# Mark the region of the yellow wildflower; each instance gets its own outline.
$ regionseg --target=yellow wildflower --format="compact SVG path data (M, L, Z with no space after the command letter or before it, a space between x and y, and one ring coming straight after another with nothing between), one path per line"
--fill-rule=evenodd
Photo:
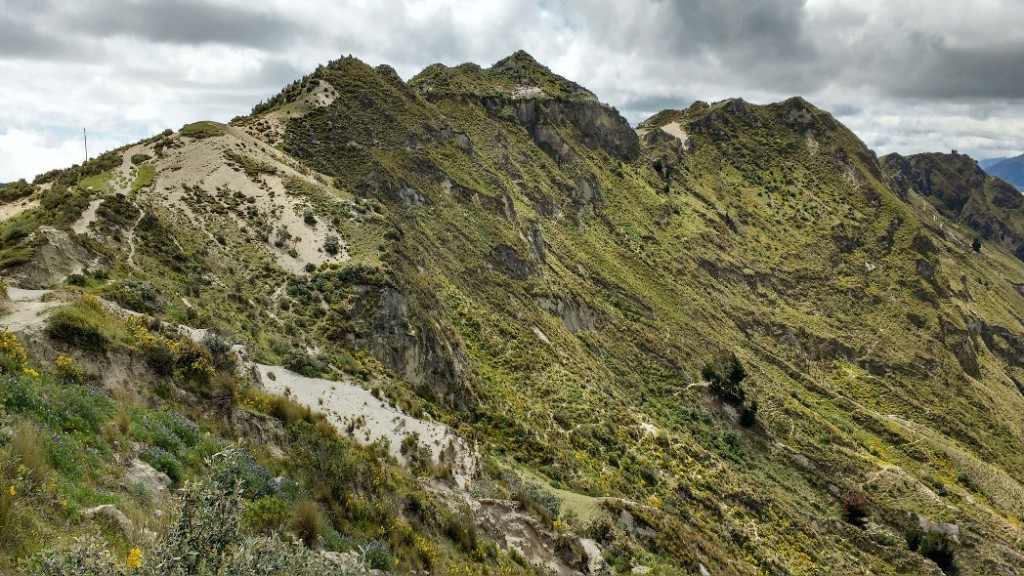
M141 566L142 562L142 552L139 548L135 547L129 551L126 561L126 565L129 567L137 567Z
M17 491L14 485L11 485L8 491L9 493L12 497L16 495Z
M24 367L22 372L26 375L34 377L38 377L39 375L37 371L33 369L28 367Z

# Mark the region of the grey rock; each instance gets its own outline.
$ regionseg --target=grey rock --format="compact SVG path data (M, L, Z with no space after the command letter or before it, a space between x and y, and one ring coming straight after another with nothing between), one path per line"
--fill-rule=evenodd
M608 566L599 547L596 542L590 539L580 539L580 544L583 550L586 563L587 572L590 574L597 574L606 571Z
M106 504L83 510L82 515L87 519L104 521L115 527L127 536L131 536L133 527L131 522L121 511L111 504Z
M944 534L951 537L955 541L959 542L961 532L959 527L956 524L936 522L929 520L917 514L916 518L919 528L926 533L937 533Z
M166 494L172 481L166 474L157 470L147 463L138 459L133 459L129 464L124 474L123 479L125 485L130 486L140 486L148 492L152 497L159 497Z
M26 239L27 244L36 246L35 252L29 261L14 268L7 273L7 279L11 285L29 289L45 289L64 281L71 274L82 273L89 269L105 269L108 265L105 259L85 247L66 232L47 226L42 226Z

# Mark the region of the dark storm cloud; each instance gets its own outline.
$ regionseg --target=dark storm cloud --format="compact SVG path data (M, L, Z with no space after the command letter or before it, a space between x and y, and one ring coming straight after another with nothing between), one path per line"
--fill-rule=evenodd
M812 54L813 47L804 36L802 22L804 18L803 2L788 0L767 0L756 2L745 0L684 0L664 3L668 6L665 17L660 20L664 26L663 32L677 51L684 53L698 48L723 54L741 64L750 58L784 58L804 61Z
M350 53L373 65L390 64L406 79L436 61L452 66L467 61L486 66L522 48L556 72L587 87L635 123L661 110L687 108L695 99L713 101L736 96L760 104L799 95L830 111L881 152L956 148L980 156L1020 154L1024 121L1024 1L906 0L511 0L487 3L465 0L0 0L0 128L0 180L28 175L30 162L38 171L65 161L65 153L34 128L43 124L96 127L112 134L149 135L153 130L206 118L225 121L327 61ZM72 161L78 148L68 143L66 155Z
M946 47L941 41L926 46L915 45L912 53L914 57L903 63L904 73L897 77L887 76L887 88L893 95L933 99L962 98L1024 98L1024 43L959 49Z
M942 100L950 98L1024 98L1024 38L1010 39L1013 27L1024 23L1024 2L1005 0L986 4L987 11L998 14L1005 29L985 30L985 11L962 2L934 3L909 1L900 3L854 2L843 0L794 1L790 0L664 0L618 7L615 3L595 0L565 7L574 24L597 43L631 55L639 62L662 62L691 77L737 88L737 96L754 91L811 95L830 86L872 90L881 95Z
M849 104L838 104L831 106L830 111L833 114L840 117L845 116L853 116L861 113L862 109Z
M80 43L61 37L57 34L40 31L31 23L6 20L0 16L0 23L3 27L3 32L0 36L0 55L7 58L41 59L60 58L72 60L81 60L89 57L89 52Z
M149 0L138 2L78 2L69 10L62 11L58 18L66 28L76 33L99 38L120 35L131 36L153 42L192 45L211 43L256 47L264 49L279 47L295 40L305 31L302 27L278 14L251 11L197 0L171 1Z

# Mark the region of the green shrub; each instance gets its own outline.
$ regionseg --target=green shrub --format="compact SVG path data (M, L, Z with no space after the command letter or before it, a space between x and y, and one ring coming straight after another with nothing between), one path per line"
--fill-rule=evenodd
M62 381L75 384L83 384L88 379L88 375L78 364L75 359L64 355L60 355L54 361L53 376Z
M275 493L258 498L247 506L243 516L243 525L256 533L269 533L280 529L289 518L291 514L291 509L288 503L279 495Z
M334 235L330 235L325 238L324 245L324 249L329 255L333 256L337 255L340 249L340 244L338 236Z
M952 537L942 532L924 532L915 528L906 537L908 547L934 562L945 572L949 574L958 573L955 561L955 551L956 545Z
M371 569L389 572L393 570L395 566L394 556L382 545L375 541L361 547L366 564Z
M136 222L141 214L141 212L127 197L120 193L106 197L99 205L96 210L97 216L108 223L123 229L128 229Z
M325 359L319 356L315 356L298 349L292 349L284 359L283 363L286 368L292 371L308 377L319 377L323 374L329 371L330 367Z
M756 422L756 416L759 407L757 401L753 401L740 407L740 424L745 427L752 427Z
M143 354L146 364L156 375L164 377L169 377L174 374L176 363L176 358L174 352L167 346L157 343L156 345L146 346L143 350Z
M60 308L51 313L47 320L46 334L51 338L87 351L99 353L105 351L109 345L109 341L102 331L99 325L81 309L72 307Z
M28 357L24 347L13 333L3 330L0 333L0 373L21 374L28 368Z
M450 538L462 551L469 553L473 551L477 548L478 540L476 529L476 523L471 510L465 507L456 512L445 510L442 514L441 523L444 534Z
M230 150L226 150L225 155L230 164L244 171L247 176L252 179L256 179L261 174L277 174L277 169L271 164L256 160L248 156L243 155Z
M232 449L225 452L220 456L222 460L212 474L211 478L217 483L236 487L241 495L251 499L273 493L277 488L270 472L256 461L248 452L238 449Z
M323 526L319 510L315 502L308 500L303 500L296 503L292 516L291 524L291 528L307 547L311 548L315 547L322 534Z
M13 495L9 489L17 484L18 478L16 461L8 456L4 450L0 449L0 532L3 536L0 540L0 553L13 555L19 552L29 539L23 508L18 501L20 496L16 487Z
M215 370L222 371L229 371L233 370L237 361L237 357L232 349L232 345L228 339L212 331L205 334L202 340L202 345L206 348L209 353L211 364Z
M746 371L734 353L717 355L712 361L705 364L701 372L702 376L709 384L710 391L722 400L732 405L742 405L745 400L745 392L742 386L742 382L746 377Z
M138 153L140 154L135 154L131 156L131 160L132 164L137 165L141 164L151 159L152 157L151 155L143 153Z
M50 468L45 449L36 429L29 421L22 421L16 427L9 447L10 455L28 481L35 486L41 486L50 473Z
M179 493L179 513L167 532L150 548L133 548L123 557L112 553L98 536L87 536L75 539L69 546L36 554L21 564L21 572L27 576L100 576L112 575L163 576L212 576L222 574L324 576L337 573L337 567L300 544L285 542L276 532L267 537L247 537L240 528L246 505L235 485L216 480L218 471L231 456L231 450L215 456L211 463L213 467L210 481L205 483L188 483Z
M140 454L141 459L147 462L157 470L166 474L175 484L179 484L183 480L184 472L184 467L178 458L172 453L162 448L157 447L145 450Z
M104 290L104 296L109 299L130 310L151 315L158 315L167 304L168 300L166 296L150 282L124 281L111 288Z
M224 127L216 122L204 121L184 125L180 131L181 135L196 139L201 139L219 136L224 134Z
M35 191L34 187L23 179L10 183L0 189L0 202L8 202L30 195Z
M721 353L703 366L701 376L709 383L709 391L722 401L739 409L741 425L749 427L755 423L758 406L756 402L746 403L746 392L742 384L747 375L746 371L734 353Z
M421 443L419 434L414 432L402 439L400 446L400 453L406 458L412 471L420 475L424 475L430 471L433 462L432 453L429 447Z
M513 474L509 473L502 476L512 495L512 499L520 503L524 510L530 511L547 524L558 518L562 504L561 498L546 491L537 484L530 482L525 482Z
M68 284L81 287L86 285L87 281L85 276L81 274L76 273L68 276L66 280Z
M282 422L286 427L300 421L312 421L312 414L310 409L290 399L278 396L271 398L271 404L269 414Z

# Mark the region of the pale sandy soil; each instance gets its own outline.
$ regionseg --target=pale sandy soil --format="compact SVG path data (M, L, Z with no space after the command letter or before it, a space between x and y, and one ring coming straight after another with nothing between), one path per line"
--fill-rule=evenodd
M277 366L256 364L264 386L270 392L283 395L287 393L294 400L323 414L344 433L350 424L358 420L360 424L355 427L353 434L356 439L368 443L382 437L387 438L390 443L390 452L404 462L399 450L402 440L413 433L418 433L421 444L430 448L435 461L439 460L443 451L456 437L442 424L420 420L404 414L381 400L376 398L367 390L349 382L341 382L306 377ZM267 374L272 372L276 376L272 380Z
M72 230L77 234L86 234L90 225L97 219L97 210L103 199L97 199L90 202L88 206L79 219L72 226Z
M0 221L5 221L13 218L25 212L38 206L40 202L36 199L26 197L13 202L7 203L0 205Z
M51 290L32 290L13 288L8 288L7 293L11 301L6 310L0 318L0 327L5 327L10 332L19 332L27 328L41 324L45 319L44 312L63 303L59 301L41 301L42 297L52 292Z
M330 105L337 98L338 94L334 87L322 80L314 80L314 84L311 90L303 95L293 103L287 104L276 110L263 114L257 122L250 122L245 124L243 129L249 134L254 137L272 144L280 142L283 137L288 119L292 117L299 116L313 109Z
M679 139L683 146L684 150L689 150L689 138L685 131L683 131L681 125L677 122L672 122L661 127L661 130L672 136L673 136Z
M286 163L278 152L239 128L227 126L226 135L188 142L188 147L178 149L168 148L164 157L156 161L158 175L154 186L140 194L140 200L155 203L173 209L197 230L205 230L210 242L215 241L208 231L217 227L203 225L204 214L197 214L185 201L183 185L200 187L214 195L218 188L225 188L253 199L251 206L268 215L275 231L266 246L281 267L293 273L303 273L307 264L319 265L326 262L343 262L351 258L342 242L339 254L332 256L322 249L325 239L333 233L325 221L311 227L304 222L303 215L307 208L305 200L291 195L285 190L284 181L288 178L298 178L312 184L317 184L312 177L302 174ZM260 174L252 178L228 165L225 152L229 150L274 167L276 174ZM278 229L284 228L292 238L280 248L273 245ZM233 210L227 214L241 228L250 225ZM295 249L296 257L289 255L289 249Z

